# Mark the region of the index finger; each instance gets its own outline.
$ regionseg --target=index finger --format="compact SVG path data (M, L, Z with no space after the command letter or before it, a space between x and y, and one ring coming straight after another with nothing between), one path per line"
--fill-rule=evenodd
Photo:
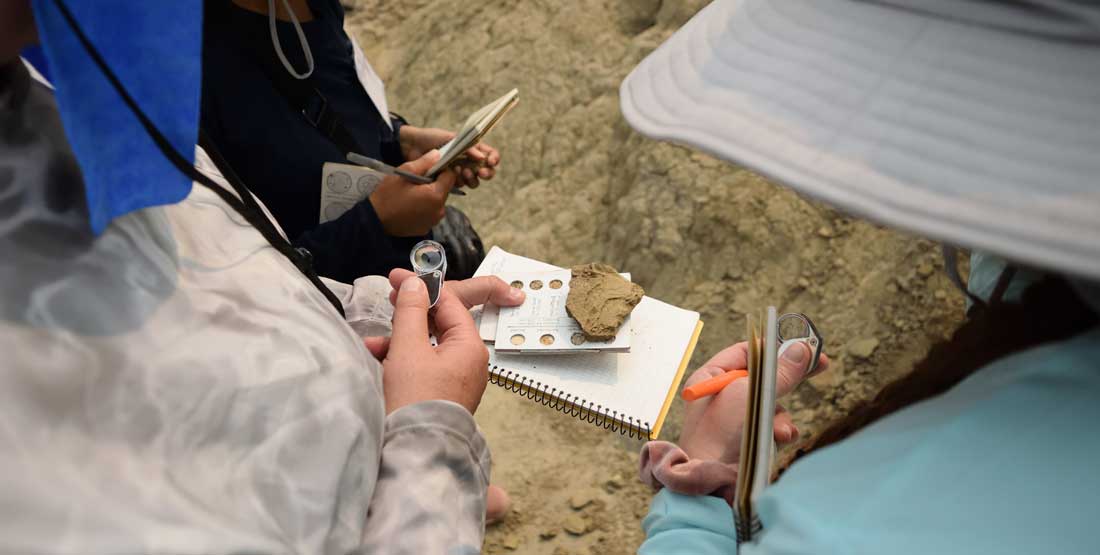
M469 308L489 302L501 306L516 306L522 304L525 298L523 291L512 287L498 277L494 276L484 276L446 283L446 287L458 297L465 306Z
M488 157L487 153L481 148L483 144L479 144L469 148L465 154L479 164L486 161Z
M685 385L690 386L728 371L745 369L747 365L747 342L740 342L724 349L715 355L701 366L687 381Z
M468 310L459 297L445 286L433 311L433 317L437 336L441 343L457 338L475 338L480 344L481 340L480 335Z
M729 371L742 369L747 366L747 342L741 342L726 348L716 354L692 374L685 383L685 388L692 386L707 380L721 375ZM686 403L685 420L697 418L704 413L716 396L709 395ZM737 381L726 386L723 391L742 386L734 386Z
M456 172L452 169L445 169L438 174L431 186L435 187L436 191L442 195L447 195L454 188L457 179Z
M486 160L489 166L492 167L499 165L501 157L497 149L486 143L481 144L482 149L486 156Z

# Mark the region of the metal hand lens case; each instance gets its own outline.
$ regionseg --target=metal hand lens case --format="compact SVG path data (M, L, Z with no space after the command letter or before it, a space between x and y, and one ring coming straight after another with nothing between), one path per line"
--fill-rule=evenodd
M445 249L440 243L430 240L424 240L415 245L410 254L410 259L413 270L416 274L427 286L429 298L429 306L434 307L440 297L447 268L447 263Z

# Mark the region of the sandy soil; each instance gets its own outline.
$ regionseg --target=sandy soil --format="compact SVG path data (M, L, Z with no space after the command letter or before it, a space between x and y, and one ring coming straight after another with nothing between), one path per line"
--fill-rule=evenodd
M508 0L474 3L453 0L353 1L348 23L387 84L391 108L415 123L454 128L469 112L513 87L520 88L521 102L489 139L504 152L504 164L497 179L454 204L466 210L488 244L564 266L602 260L632 274L651 296L701 312L706 326L692 366L743 335L743 314L770 304L810 314L823 332L834 369L799 388L786 402L805 436L909 367L958 323L963 301L946 279L935 244L848 218L747 171L673 145L654 142L635 134L624 122L618 109L618 84L631 68L705 3L697 0L674 3L655 0ZM515 499L515 512L487 533L485 551L544 554L633 553L642 538L639 524L651 496L635 477L637 442L613 436L491 386L477 416L494 451L493 481L508 489ZM677 402L662 437L674 440L679 432L682 408Z

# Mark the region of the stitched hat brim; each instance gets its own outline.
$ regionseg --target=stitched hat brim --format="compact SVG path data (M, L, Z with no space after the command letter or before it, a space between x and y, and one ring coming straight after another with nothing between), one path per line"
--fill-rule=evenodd
M1100 45L1052 40L949 20L877 4L844 0L719 0L705 8L633 70L620 87L621 107L626 120L642 134L692 146L770 177L787 186L859 216L958 245L984 249L1018 261L1076 275L1100 279Z

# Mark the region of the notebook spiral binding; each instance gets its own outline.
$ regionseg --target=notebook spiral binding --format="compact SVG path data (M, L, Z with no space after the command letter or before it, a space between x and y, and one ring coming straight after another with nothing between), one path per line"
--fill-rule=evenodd
M736 535L738 545L752 542L762 529L762 525L757 514L754 512L747 518L734 508L734 515Z
M597 405L582 398L562 391L558 396L559 390L496 365L489 365L489 383L500 387L575 418L631 438L648 440L651 433L651 424L613 410L605 411L603 405Z

